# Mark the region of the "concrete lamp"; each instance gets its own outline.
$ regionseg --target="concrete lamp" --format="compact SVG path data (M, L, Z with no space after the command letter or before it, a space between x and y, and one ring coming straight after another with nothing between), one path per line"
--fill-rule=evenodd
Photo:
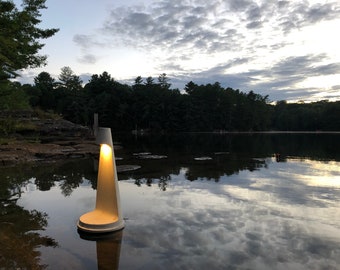
M115 162L114 151L111 132L111 128L98 128L96 143L100 144L100 152L98 173L97 186L96 206L94 210L85 214L80 217L77 225L80 230L90 233L105 233L120 230L124 228L124 221L122 217L120 206L120 198L117 174Z

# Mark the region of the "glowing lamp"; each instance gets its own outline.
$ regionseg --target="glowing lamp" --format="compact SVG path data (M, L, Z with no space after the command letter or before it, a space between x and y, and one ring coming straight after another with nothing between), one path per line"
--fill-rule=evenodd
M120 198L117 174L114 155L114 151L111 132L111 128L99 128L97 134L96 143L100 144L100 152L98 173L97 186L96 206L94 210L84 214L80 217L77 225L80 230L91 233L105 233L119 230L124 228L124 220L123 220L120 208Z

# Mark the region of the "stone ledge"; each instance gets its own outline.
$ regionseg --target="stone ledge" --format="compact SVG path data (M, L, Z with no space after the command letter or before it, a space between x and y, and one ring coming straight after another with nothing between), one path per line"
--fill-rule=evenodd
M10 166L15 164L28 162L47 161L73 158L92 157L90 156L97 157L99 154L99 147L92 141L72 141L72 146L55 144L27 143L19 141L15 141L4 145L0 145L0 166Z

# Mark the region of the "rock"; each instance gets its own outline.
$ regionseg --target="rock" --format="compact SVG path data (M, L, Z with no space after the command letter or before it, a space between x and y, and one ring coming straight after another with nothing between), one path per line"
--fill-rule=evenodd
M141 152L139 153L133 153L134 156L139 156L137 157L141 156L144 156L152 154L149 152Z
M59 135L63 135L64 138L73 137L85 136L89 137L91 134L90 129L86 127L72 123L72 122L62 119L47 119L43 120L39 120L36 124L41 135L48 137L55 137L58 139L60 139Z
M227 155L231 153L229 152L216 152L213 154L218 155Z
M12 134L6 138L6 143L0 145L0 165L12 165L20 162L41 161L45 161L58 159L75 158L79 158L89 156L99 156L99 147L95 144L95 140L89 128L71 122L60 118L54 115L54 118L40 117L38 113L33 111L6 111L0 113L0 119L11 118L19 128Z
M14 142L4 145L0 145L0 165L6 166L24 162L43 161L57 160L61 159L76 158L80 158L90 156L99 156L99 147L92 142L88 141L89 142L82 142L78 145L70 146L63 146L56 144L46 144L34 143L18 142Z
M207 156L203 157L198 157L194 158L194 160L199 161L203 161L212 160L212 158Z
M153 155L149 152L142 152L140 153L135 153L133 154L136 158L141 159L164 159L168 157L165 155Z
M122 172L133 171L141 168L141 166L137 165L118 165L117 168L117 172L120 172L118 173Z

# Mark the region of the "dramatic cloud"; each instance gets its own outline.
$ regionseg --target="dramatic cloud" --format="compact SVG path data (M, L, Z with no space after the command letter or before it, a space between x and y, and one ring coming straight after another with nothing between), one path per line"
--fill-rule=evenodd
M124 7L112 10L105 24L105 33L117 35L126 45L144 47L162 46L168 49L179 48L192 48L197 41L201 41L199 49L206 52L211 52L211 43L219 43L224 50L230 50L231 48L223 46L227 40L236 36L239 44L243 44L247 37L238 33L246 28L255 29L269 26L274 33L284 33L321 21L335 19L340 13L335 3L311 5L305 2L290 2L280 1L258 5L255 1L241 0L231 0L226 2L212 1L207 2L197 1L191 1L190 6L187 1L161 1L147 7Z
M288 99L293 96L286 91L295 87L297 91L305 89L295 84L302 83L308 76L318 76L335 74L339 75L340 66L339 59L332 60L327 51L322 51L322 46L317 47L311 41L311 35L306 37L310 39L305 41L302 37L309 28L339 18L340 12L339 3L335 2L313 3L309 1L255 1L251 0L205 1L200 0L186 1L172 1L165 0L154 2L148 5L130 6L124 6L112 9L102 28L93 35L74 35L74 42L84 51L80 61L95 64L96 58L91 48L106 47L122 47L143 52L160 72L165 72L174 77L179 82L179 78L193 78L206 83L218 80L225 86L230 86L246 91L255 89L261 93L266 93L270 90L278 97ZM187 82L182 81L180 88Z

